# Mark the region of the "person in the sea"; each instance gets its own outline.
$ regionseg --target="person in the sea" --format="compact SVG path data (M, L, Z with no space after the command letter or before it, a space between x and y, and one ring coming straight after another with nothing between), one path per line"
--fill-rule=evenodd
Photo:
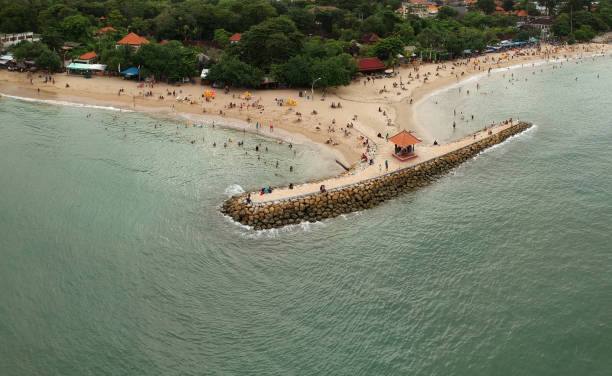
M437 139L436 141L435 139L433 145L438 145Z
M293 183L290 183L289 185L289 189L293 189L294 187Z

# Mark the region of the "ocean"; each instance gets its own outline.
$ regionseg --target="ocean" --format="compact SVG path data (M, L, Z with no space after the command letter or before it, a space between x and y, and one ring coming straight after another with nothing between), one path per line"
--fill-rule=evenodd
M511 118L534 122L534 128L488 150L427 187L370 210L316 223L258 232L237 225L219 213L218 206L232 193L336 174L339 167L315 149L298 144L295 155L286 145L255 135L210 126L188 127L179 119L91 108L35 103L4 96L0 101L0 375L606 375L612 370L612 184L612 57L565 62L558 70L549 65L497 71L448 90L434 94L419 104L420 121L444 142L467 135L491 122Z

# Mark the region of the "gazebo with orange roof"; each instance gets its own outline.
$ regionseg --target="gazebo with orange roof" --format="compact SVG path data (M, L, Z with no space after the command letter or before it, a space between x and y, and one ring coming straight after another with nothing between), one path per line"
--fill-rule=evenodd
M418 157L414 152L414 145L421 142L420 140L405 130L403 130L394 136L387 140L395 144L393 156L401 161L409 160Z
M118 47L122 45L129 45L136 49L140 47L142 44L146 44L150 43L147 39L143 38L132 32L130 32L130 33L116 43L117 48Z

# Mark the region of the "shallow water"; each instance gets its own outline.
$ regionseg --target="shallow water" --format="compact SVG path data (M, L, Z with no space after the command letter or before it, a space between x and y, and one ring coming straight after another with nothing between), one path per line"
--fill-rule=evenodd
M535 122L536 128L478 156L428 187L368 211L317 223L264 232L249 231L219 215L217 208L232 185L253 188L302 180L335 171L333 165L302 146L295 157L286 146L220 128L183 128L179 122L131 113L114 120L115 112L0 100L0 303L0 375L160 374L270 375L291 374L378 375L382 374L475 375L605 375L612 367L612 252L610 230L612 226L611 125L612 58L541 72L514 70L523 79L506 88L496 76L480 80L481 89L493 94L459 98L455 92L437 94L439 105L422 103L436 109L425 125L448 130L453 108L476 115L485 123L511 116ZM259 141L271 151L261 153L266 165L234 144L224 150L218 143L228 138L244 139L249 153ZM446 135L449 139L485 126L474 122ZM288 174L288 162L296 166L295 177ZM280 159L279 171L271 164ZM217 148L208 146L216 138Z

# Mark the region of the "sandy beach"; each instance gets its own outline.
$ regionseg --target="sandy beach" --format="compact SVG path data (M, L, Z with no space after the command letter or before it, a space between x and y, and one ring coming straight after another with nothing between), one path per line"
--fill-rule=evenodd
M53 75L54 82L44 82L44 75L12 72L0 69L0 93L22 97L79 103L161 114L176 114L185 122L213 121L217 124L277 138L292 144L312 143L351 169L339 177L308 183L294 182L294 190L275 189L273 193L262 196L253 194L253 201L266 201L318 191L321 184L332 188L371 178L395 170L413 165L446 153L496 132L509 125L499 124L491 128L491 124L482 124L483 131L446 144L432 145L437 135L415 121L414 107L418 101L444 88L479 74L486 74L490 70L540 61L554 61L608 51L611 46L599 44L585 44L564 48L547 45L436 64L408 65L397 68L390 78L354 80L349 86L315 91L313 97L308 89L300 98L298 89L258 90L231 89L228 93L217 89L215 98L206 101L202 94L211 88L200 83L176 85L159 84L139 86L135 81L128 81L115 77L94 77L90 79L64 74ZM416 148L418 157L406 162L400 162L391 156L394 145L386 141L385 135L392 136L401 130L407 130L423 140ZM359 162L363 154L374 160L373 164ZM295 101L295 106L287 105L288 101Z

